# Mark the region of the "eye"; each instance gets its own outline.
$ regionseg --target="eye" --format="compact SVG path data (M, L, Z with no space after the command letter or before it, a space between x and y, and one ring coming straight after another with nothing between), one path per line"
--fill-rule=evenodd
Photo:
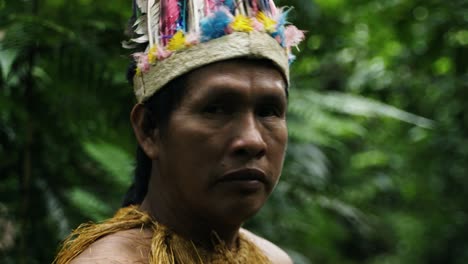
M229 110L227 106L223 104L219 103L213 103L215 104L210 104L206 106L202 109L202 112L208 114L228 114L229 112Z
M261 105L261 106L257 108L256 114L261 117L281 117L283 114L282 108L278 106L273 104L264 104L266 105Z

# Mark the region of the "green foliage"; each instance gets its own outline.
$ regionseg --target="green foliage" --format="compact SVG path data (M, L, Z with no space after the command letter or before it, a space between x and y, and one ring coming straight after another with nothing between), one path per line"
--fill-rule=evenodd
M466 101L468 96L468 3L464 0L443 1L397 0L325 1L291 0L282 4L296 6L291 18L300 27L307 31L307 39L300 47L301 52L293 65L288 118L290 141L281 181L266 206L246 225L286 249L297 263L466 263L468 259L468 219L466 167L468 163L468 112ZM80 223L91 220L98 221L110 216L117 208L131 180L134 141L128 119L133 102L132 88L124 80L128 54L119 47L130 11L130 1L49 0L39 1L0 1L0 263L50 263L61 239Z
M85 142L84 147L87 154L100 165L110 177L108 181L112 182L122 188L130 186L131 182L131 178L129 178L133 169L132 161L132 157L128 153L122 149L118 148L117 145L102 142L98 143Z

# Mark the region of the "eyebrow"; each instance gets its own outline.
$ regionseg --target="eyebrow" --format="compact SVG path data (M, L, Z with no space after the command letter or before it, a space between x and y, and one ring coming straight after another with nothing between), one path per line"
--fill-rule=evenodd
M217 100L219 99L226 102L233 100L245 100L246 96L243 93L236 89L228 86L222 86L220 87L216 86L209 94L205 96L200 96L205 98L202 100L206 102ZM271 92L261 93L253 99L255 102L270 103L280 104L286 107L288 103L288 99L286 93L282 93L275 91Z
M243 93L234 85L232 86L225 84L214 84L210 90L208 95L206 96L209 98L215 98L221 96L223 96L242 97ZM276 89L273 86L270 90L268 87L262 87L261 90L262 90L261 97L269 98L273 99L276 97L285 97L287 102L288 96L287 88L281 89L282 92L279 92L281 90Z

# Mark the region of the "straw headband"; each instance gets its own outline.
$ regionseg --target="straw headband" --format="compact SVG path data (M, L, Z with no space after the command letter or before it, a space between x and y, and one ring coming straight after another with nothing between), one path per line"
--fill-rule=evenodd
M138 66L134 78L134 90L139 103L149 98L162 87L175 78L202 66L216 62L236 58L268 59L273 62L283 74L289 85L289 64L294 58L291 52L291 47L296 46L304 37L304 33L292 25L287 25L286 16L289 10L277 9L271 0L240 0L236 2L232 0L135 0L134 5L134 16L137 20L133 25L134 32L137 37L123 43L125 48L136 48L145 45L145 51L132 54Z

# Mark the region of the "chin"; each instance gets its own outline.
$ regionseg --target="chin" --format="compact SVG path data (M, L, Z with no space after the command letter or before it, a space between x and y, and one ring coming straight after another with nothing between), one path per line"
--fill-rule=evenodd
M234 226L239 226L252 217L262 208L266 201L266 198L250 197L245 198L247 199L240 199L234 202L227 204L219 211L217 213L223 223Z

